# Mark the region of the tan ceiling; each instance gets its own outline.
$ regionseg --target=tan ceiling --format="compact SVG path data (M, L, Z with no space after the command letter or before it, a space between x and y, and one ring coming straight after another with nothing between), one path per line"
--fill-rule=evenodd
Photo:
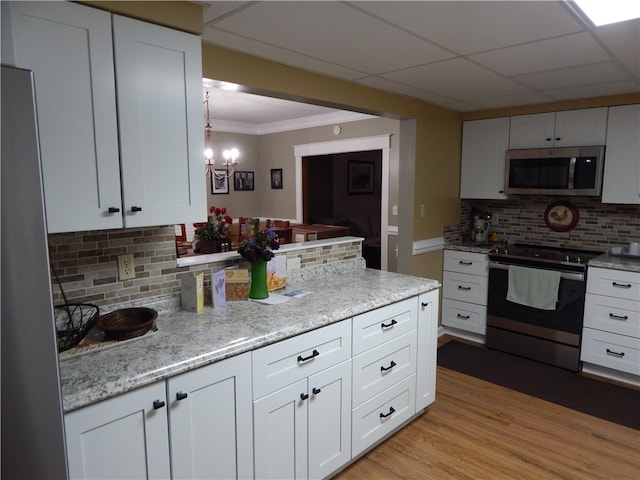
M203 41L277 62L421 100L460 112L640 92L640 19L609 26L593 27L562 1L373 1L369 2L305 1L287 1L245 2L205 1Z

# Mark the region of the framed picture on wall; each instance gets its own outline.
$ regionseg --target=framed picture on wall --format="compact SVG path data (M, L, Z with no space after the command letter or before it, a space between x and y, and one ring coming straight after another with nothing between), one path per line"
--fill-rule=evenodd
M348 194L374 194L374 162L364 161L348 161Z
M215 170L216 175L211 174L211 194L229 194L229 181L228 177L224 176L227 172L224 170Z
M234 191L249 191L254 190L254 172L244 171L236 171L234 174Z
M281 168L279 169L271 169L271 189L282 189L283 187L283 172Z

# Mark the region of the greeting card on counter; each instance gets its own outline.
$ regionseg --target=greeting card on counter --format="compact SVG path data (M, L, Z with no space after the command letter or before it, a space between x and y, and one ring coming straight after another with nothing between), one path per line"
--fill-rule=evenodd
M286 287L286 255L280 255L272 258L267 264L267 285L268 291L273 291Z
M212 273L212 291L213 307L220 307L226 303L225 270L220 270Z

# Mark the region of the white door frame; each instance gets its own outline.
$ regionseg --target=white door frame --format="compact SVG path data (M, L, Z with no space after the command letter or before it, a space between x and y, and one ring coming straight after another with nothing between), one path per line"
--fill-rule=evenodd
M303 223L302 171L302 158L308 156L326 155L333 154L377 150L382 150L381 208L380 240L381 244L381 269L386 271L388 267L388 228L389 178L390 134L340 140L297 145L293 146L295 158L296 192L296 222Z

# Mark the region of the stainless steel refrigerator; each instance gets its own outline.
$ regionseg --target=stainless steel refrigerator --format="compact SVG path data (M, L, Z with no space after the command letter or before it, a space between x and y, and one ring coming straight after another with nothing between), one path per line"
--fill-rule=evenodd
M68 478L64 437L64 427L52 298L46 223L39 151L32 73L25 70L2 66L1 77L1 305L0 330L1 352L1 477L8 479L30 478L45 479Z

